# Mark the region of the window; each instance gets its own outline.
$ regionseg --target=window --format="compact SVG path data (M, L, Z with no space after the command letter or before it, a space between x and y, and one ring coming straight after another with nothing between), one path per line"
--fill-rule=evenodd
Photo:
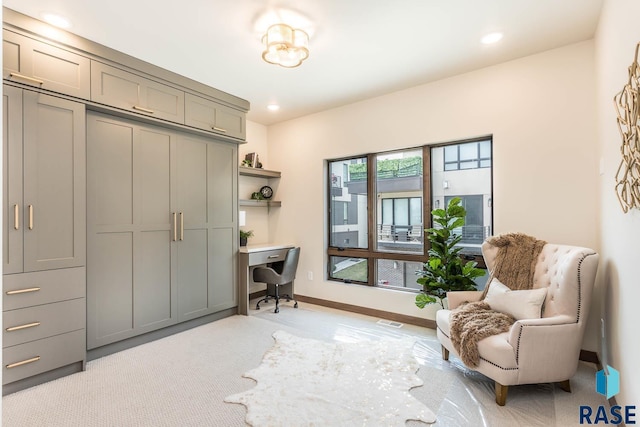
M428 257L428 243L423 229L431 227L430 210L444 206L453 196L461 197L467 212L467 222L459 231L463 236L461 243L465 256L474 257L482 267L484 262L479 254L480 243L492 232L491 138L422 147L383 153L374 153L356 157L328 161L329 205L328 275L331 280L414 291L420 290L416 274Z
M444 170L448 171L491 167L491 140L485 140L483 141L471 142L451 145L444 147Z
M364 248L368 247L367 206L368 201L367 194L367 161L365 157L330 162L330 210L332 214L330 228L330 245L342 248Z

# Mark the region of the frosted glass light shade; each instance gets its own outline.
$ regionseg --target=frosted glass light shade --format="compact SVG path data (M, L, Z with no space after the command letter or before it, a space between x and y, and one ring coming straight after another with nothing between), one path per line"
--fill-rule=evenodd
M308 37L307 33L301 30L293 28L285 24L275 24L268 28L267 33L263 36L262 41L265 49L262 54L262 58L267 62L289 68L293 68L298 66L309 56L308 43Z

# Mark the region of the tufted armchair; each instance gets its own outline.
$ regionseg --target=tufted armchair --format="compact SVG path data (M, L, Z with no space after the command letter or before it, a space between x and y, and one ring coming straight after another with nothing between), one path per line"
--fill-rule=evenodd
M517 320L507 332L485 338L478 342L479 364L474 369L495 381L496 403L502 407L505 403L509 385L558 382L563 390L570 392L570 379L576 372L598 264L599 255L589 248L552 244L547 243L542 249L535 268L533 288L548 287L540 318ZM450 337L450 326L451 310L464 301L478 301L481 297L482 291L448 293L449 310L437 311L437 336L442 346L443 359L448 360L449 352L456 353ZM485 241L482 246L482 252L489 271L493 269L498 249Z

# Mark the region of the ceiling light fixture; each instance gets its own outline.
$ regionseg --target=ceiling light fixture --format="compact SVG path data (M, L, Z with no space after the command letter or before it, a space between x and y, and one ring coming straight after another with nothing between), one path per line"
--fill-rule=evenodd
M280 106L276 104L269 104L268 106L267 104L267 109L274 112L279 110L280 108Z
M309 38L307 33L302 30L293 28L283 23L270 26L262 39L264 50L262 54L262 59L269 63L279 65L286 68L293 68L298 66L309 56L308 43Z
M481 43L486 44L491 44L495 43L499 41L503 38L503 34L499 32L494 32L486 35L481 39Z

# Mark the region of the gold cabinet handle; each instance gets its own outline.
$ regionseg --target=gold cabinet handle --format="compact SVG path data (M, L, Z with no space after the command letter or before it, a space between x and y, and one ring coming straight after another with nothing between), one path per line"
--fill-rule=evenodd
M184 239L184 217L183 212L180 212L180 240L183 241Z
M9 369L14 368L20 366L38 361L42 357L38 356L36 356L34 357L29 359L14 363L6 365L6 368Z
M33 230L34 224L33 205L29 205L28 209L29 211L29 224L28 226L29 230Z
M19 208L18 204L15 204L14 207L14 228L15 230L19 230L20 225L19 224Z
M174 212L172 213L173 217L173 241L177 241L177 216L176 212Z
M31 288L29 288L14 290L8 291L7 290L6 295L13 295L25 293L35 292L41 290L41 288L39 287L35 287Z
M42 323L40 322L32 322L34 323L30 323L22 325L6 328L6 331L9 332L16 331L29 328L35 327L40 325Z
M214 126L212 126L212 129L219 132L226 133L227 131L226 129Z
M137 105L134 105L132 108L139 111L151 114L154 114L154 111Z
M10 78L14 78L14 77L25 80L35 83L39 85L43 85L44 83L44 81L27 76L17 73L10 73Z

